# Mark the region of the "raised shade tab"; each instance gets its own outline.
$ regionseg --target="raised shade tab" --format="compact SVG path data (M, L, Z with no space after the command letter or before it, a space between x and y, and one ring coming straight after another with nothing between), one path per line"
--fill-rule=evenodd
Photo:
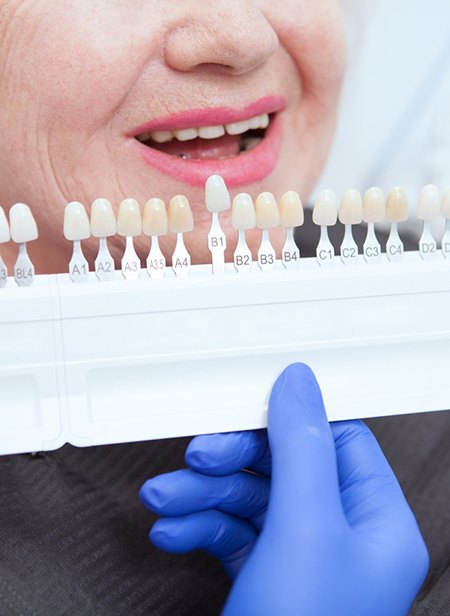
M168 230L168 218L164 201L158 198L152 198L145 204L143 222L143 232L148 236L163 236L167 234Z
M408 201L405 189L399 187L395 187L387 194L386 209L386 220L389 222L396 223L406 221L408 217Z
M117 222L117 231L119 235L126 237L134 237L140 235L142 230L142 222L139 203L135 199L127 198L120 204Z
M117 231L117 224L112 206L109 200L100 197L93 202L91 210L91 232L94 237L102 238L103 237L109 237L115 235Z
M364 222L373 224L383 222L385 219L386 211L385 213L386 208L384 196L382 189L377 187L372 187L365 192L363 203L363 218Z
M0 207L0 244L8 242L10 239L10 233L9 224L4 211L2 207Z
M299 194L295 191L288 191L282 195L280 202L280 221L282 226L286 228L292 228L302 226L304 223L304 214L301 200Z
M348 189L345 193L341 201L339 209L339 219L342 224L347 225L354 225L362 223L363 213L363 208L361 195L359 191L355 189Z
M445 190L442 201L441 209L441 213L444 218L449 219L450 219L450 188L449 188Z
M21 203L17 203L11 207L9 212L10 230L12 240L17 243L24 243L38 239L38 232L36 223L29 207L25 204Z
M194 227L193 214L187 197L183 195L176 195L169 201L169 228L172 233L184 233L192 231Z
M337 201L336 196L333 190L327 189L321 191L318 196L314 205L313 214L313 223L319 226L331 226L336 224L337 220Z
M428 221L434 220L439 216L441 203L441 198L439 190L436 185L429 184L422 189L420 193L417 208L417 218L421 220Z
M280 225L280 216L277 204L274 195L269 192L263 192L256 198L256 216L257 226L261 229L265 230L274 228Z
M248 193L240 193L233 198L232 211L232 225L235 230L246 230L254 228L256 225L256 213L252 198Z
M231 202L227 187L222 177L218 175L212 175L207 180L205 186L205 196L206 206L209 212L216 213L228 210L231 206Z

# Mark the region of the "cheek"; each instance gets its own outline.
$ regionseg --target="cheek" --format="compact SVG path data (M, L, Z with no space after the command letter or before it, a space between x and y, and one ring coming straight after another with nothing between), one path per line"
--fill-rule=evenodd
M144 34L142 21L134 16L132 20L124 3L107 0L66 0L62 2L40 2L24 0L22 12L19 8L10 25L10 72L4 76L38 114L40 126L49 127L59 126L79 131L84 128L88 132L95 132L101 124L110 119L123 97L140 73L152 50L152 32L148 28Z
M281 43L291 58L297 70L301 83L303 99L311 98L315 101L316 112L320 114L327 108L334 108L339 94L346 63L345 39L339 4L336 0L288 0L289 8L273 16Z

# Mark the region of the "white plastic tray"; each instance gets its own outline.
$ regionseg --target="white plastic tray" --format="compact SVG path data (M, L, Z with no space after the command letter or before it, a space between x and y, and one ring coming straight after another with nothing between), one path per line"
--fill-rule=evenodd
M434 261L423 261L417 252L405 254L404 262L343 266L337 258L334 267L321 269L315 259L302 259L300 269L287 272L279 262L271 274L255 270L248 275L237 275L229 264L224 276L211 276L211 266L193 266L189 278L153 280L143 271L138 282L125 282L118 271L116 281L100 284L92 273L89 283L74 285L66 275L38 276L32 288L17 288L13 280L0 292L0 454L56 449L67 442L80 446L124 442L265 427L268 395L278 374L290 363L300 361L310 364L321 386L330 420L441 410L450 408L450 263L439 254Z

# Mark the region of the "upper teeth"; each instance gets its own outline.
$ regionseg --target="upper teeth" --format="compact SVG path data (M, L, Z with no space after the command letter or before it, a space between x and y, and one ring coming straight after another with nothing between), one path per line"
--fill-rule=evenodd
M230 135L235 135L242 134L252 129L264 129L268 127L269 123L269 114L261 114L248 120L222 125L197 127L171 131L157 131L141 134L136 137L139 141L144 142L152 140L158 143L162 143L170 141L175 138L180 141L186 141L194 139L198 137L205 139L214 139L222 136L226 133Z

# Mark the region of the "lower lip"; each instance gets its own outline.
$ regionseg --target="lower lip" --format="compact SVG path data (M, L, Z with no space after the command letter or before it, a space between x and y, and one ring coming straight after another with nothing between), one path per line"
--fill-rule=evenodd
M194 187L203 187L208 177L214 174L222 175L229 188L242 186L262 180L272 172L278 160L281 141L281 114L277 113L272 118L264 138L260 143L249 151L227 159L219 160L185 160L175 156L169 155L144 145L134 138L130 140L133 147L137 148L144 162L152 168Z

